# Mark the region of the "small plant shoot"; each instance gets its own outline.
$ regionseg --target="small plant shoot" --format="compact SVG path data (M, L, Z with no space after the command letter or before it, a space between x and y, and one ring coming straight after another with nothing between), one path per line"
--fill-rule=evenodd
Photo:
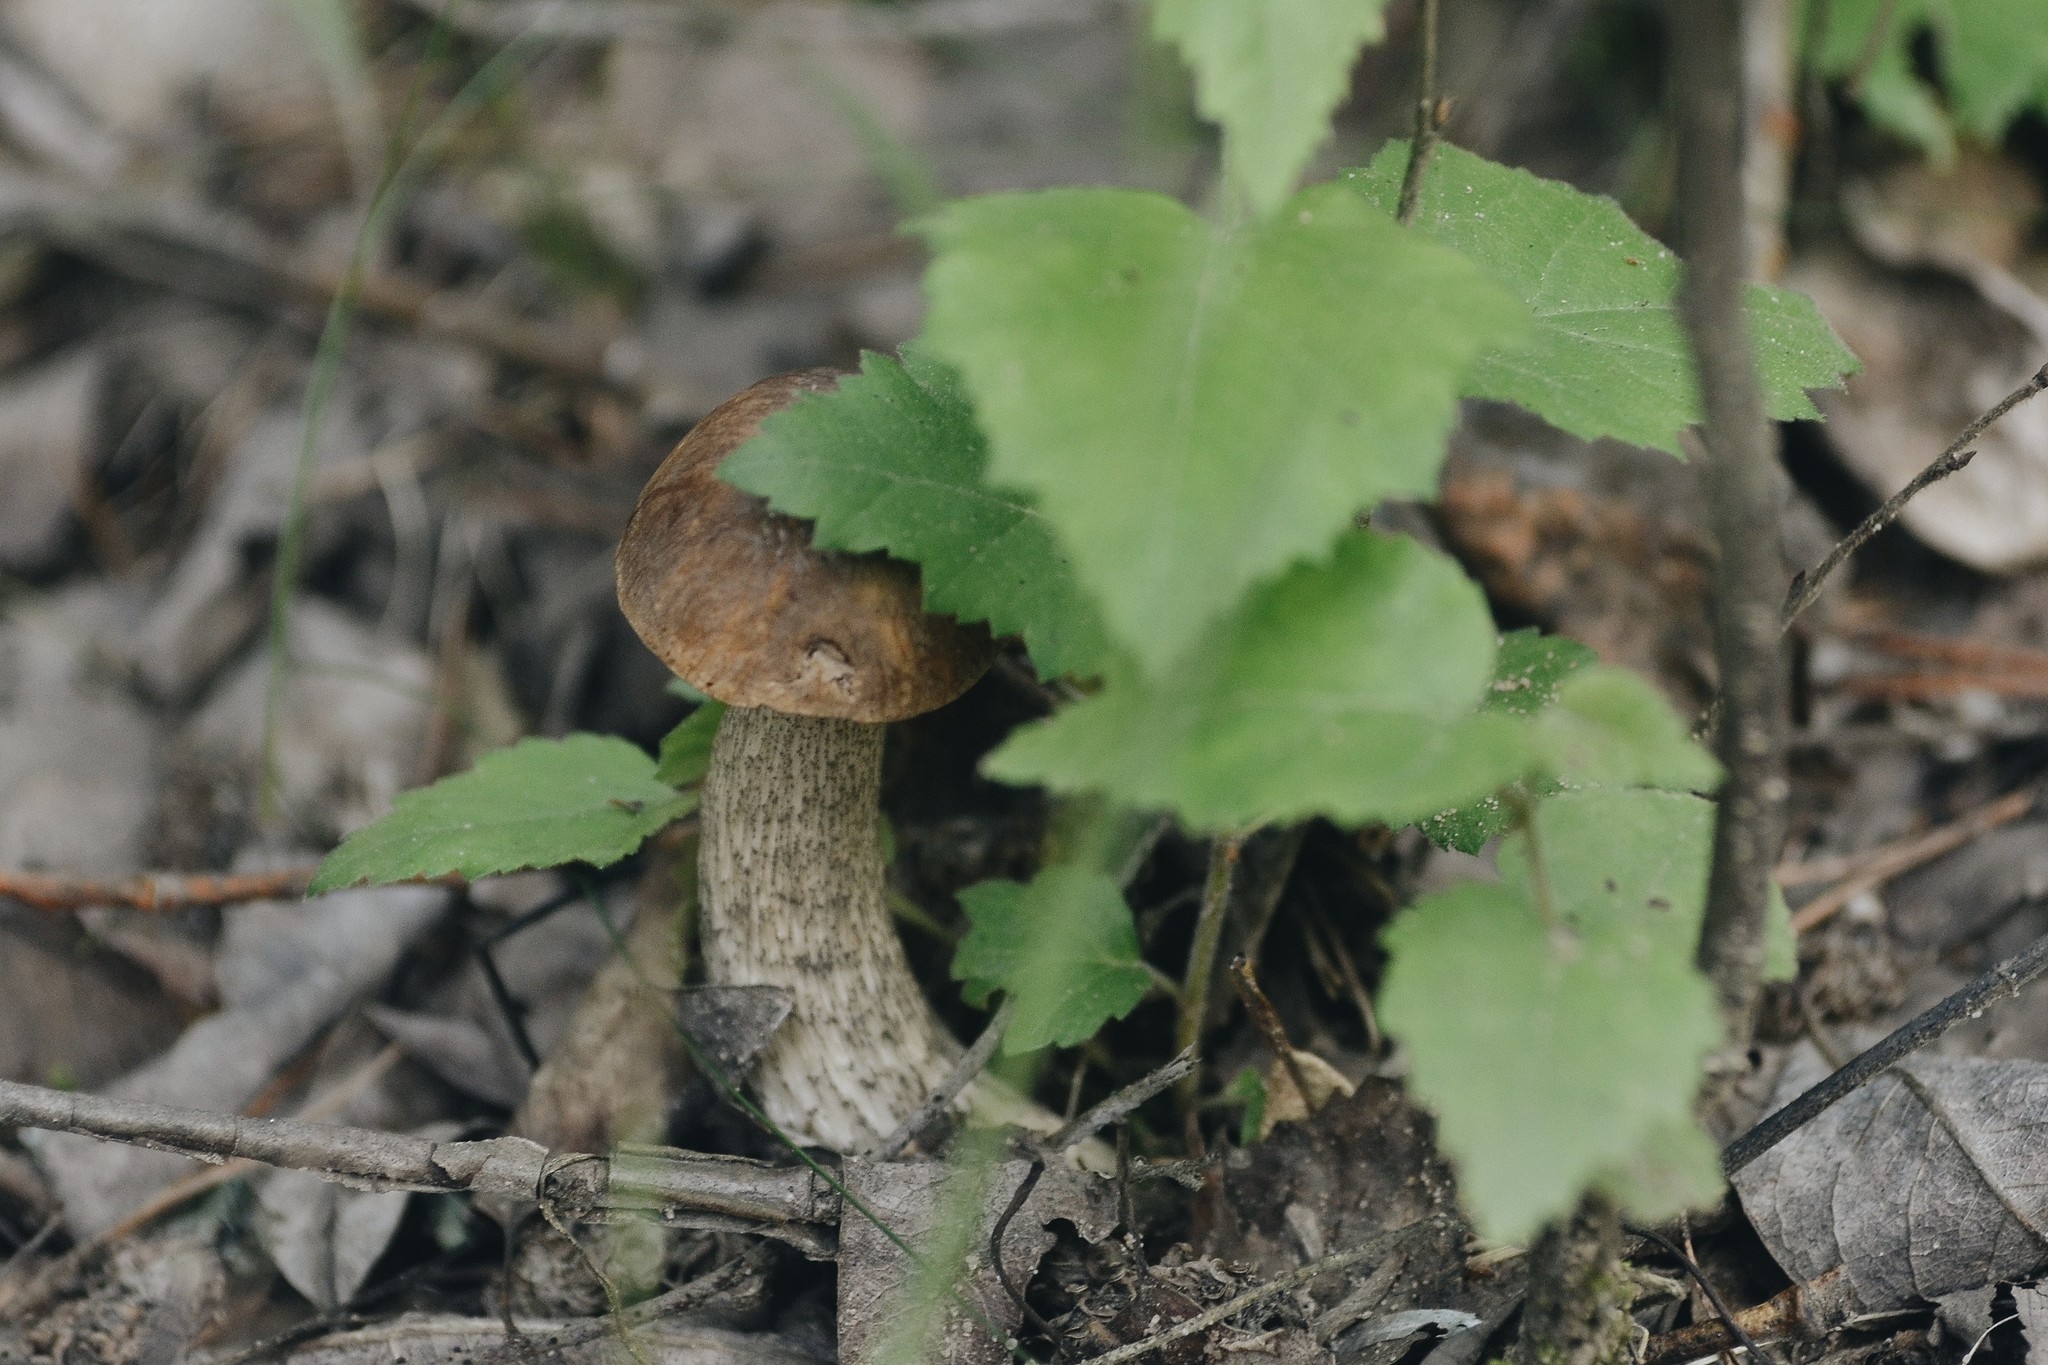
M1706 1054L1722 1040L1713 990L1695 967L1722 771L1655 688L1568 640L1498 630L1483 593L1455 562L1410 538L1359 528L1384 498L1433 498L1463 398L1514 403L1566 432L1679 454L1701 405L1674 299L1680 264L1611 202L1444 145L1429 166L1412 226L1395 220L1410 148L1398 142L1335 181L1299 188L1362 45L1382 36L1378 0L1154 0L1154 29L1191 67L1198 108L1220 128L1222 189L1207 212L1156 193L1089 187L987 195L944 203L913 225L930 250L925 331L900 357L869 354L832 389L801 394L722 461L717 475L808 525L816 547L915 563L926 608L1016 639L1065 704L1014 731L984 763L986 776L1074 798L1075 808L1167 814L1188 834L1225 836L1308 819L1421 828L1445 848L1497 851L1500 878L1441 890L1396 917L1380 1015L1409 1058L1411 1092L1436 1114L1467 1210L1487 1237L1522 1240L1599 1188L1647 1220L1711 1199L1721 1184L1713 1149L1690 1112ZM411 797L331 856L319 885L617 859L690 806L719 716L705 705L663 743L659 764L616 740L529 742ZM951 967L971 1002L1015 1001L1006 1051L1076 1046L1156 990L1119 879L1079 857L961 893L968 928ZM1899 33L1930 25L1946 37L1955 119L1983 131L2048 92L2048 56L1992 52L1967 5L1920 0L1899 7ZM1838 384L1857 364L1805 298L1759 286L1747 309L1770 413L1814 418L1809 390ZM1903 49L1889 45L1867 99L1904 109ZM1841 0L1824 50L1839 54L1878 4ZM1264 1096L1255 1078L1232 1092L1254 1137ZM1772 967L1789 969L1789 938L1778 905Z

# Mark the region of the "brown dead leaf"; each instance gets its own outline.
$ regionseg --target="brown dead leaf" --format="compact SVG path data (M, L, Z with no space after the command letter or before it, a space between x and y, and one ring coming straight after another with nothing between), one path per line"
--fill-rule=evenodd
M1827 1111L1732 1178L1757 1233L1795 1282L1814 1282L1841 1266L1860 1312L1886 1312L2002 1281L2025 1279L2048 1263L2048 1185L2039 1176L2040 1154L2048 1140L2048 1064L2026 1061L1960 1060L1922 1055L1901 1063ZM1795 1053L1779 1081L1774 1100L1782 1105L1827 1073L1827 1065L1809 1044Z

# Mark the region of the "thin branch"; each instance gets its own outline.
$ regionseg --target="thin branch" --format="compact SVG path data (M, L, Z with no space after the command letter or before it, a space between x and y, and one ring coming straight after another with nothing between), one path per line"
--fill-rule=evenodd
M1372 1238L1356 1248L1327 1256L1279 1276L1220 1305L1189 1318L1158 1334L1091 1358L1091 1365L1119 1365L1145 1357L1212 1328L1247 1308L1310 1283L1325 1275L1382 1255L1425 1228L1454 1226L1452 1219L1437 1214Z
M1975 809L1962 818L1914 838L1877 851L1845 869L1840 883L1795 910L1791 921L1795 934L1804 934L1829 920L1852 900L1898 876L1946 854L2034 810L2043 789L2037 784L2009 793ZM1781 874L1780 886L1788 884Z
M869 1150L865 1157L873 1161L888 1161L897 1157L947 1113L961 1094L988 1065L1014 1017L1015 997L1007 995L974 1043L949 1072L930 1097L900 1123L895 1130Z
M1794 576L1781 616L1781 631L1788 631L1793 623L1819 596L1829 578L1843 561L1898 518L1912 498L1931 485L1966 467L1977 453L1973 448L1959 451L1946 451L1840 540L1811 572L1802 571Z
M1685 272L1678 301L1700 388L1706 460L1704 470L1719 553L1715 585L1715 648L1725 713L1716 740L1725 773L1697 962L1715 988L1729 1042L1746 1043L1762 972L1770 874L1778 859L1785 798L1786 682L1780 656L1778 605L1785 591L1778 542L1773 432L1767 424L1745 309L1751 275L1743 165L1743 92L1739 0L1693 0L1674 9L1674 101L1679 140L1677 207L1684 237Z
M1967 466L1976 452L1969 448L1989 427L2014 408L2048 388L2048 365L2041 367L2029 379L1971 422L1937 458L1847 535L1815 567L1794 577L1781 617L1784 630L1818 598L1828 579L1848 557L1900 516L1909 500L1927 487Z
M529 1334L481 1348L469 1356L470 1365L515 1365L596 1342L607 1336L708 1305L743 1282L756 1268L743 1259L736 1259L696 1279L618 1312L562 1325L543 1334Z
M1276 1009L1259 984L1251 965L1240 955L1229 966L1233 986L1252 1021L1293 1083L1305 1110L1313 1110L1312 1093L1290 1039Z
M1064 1362L1067 1357L1060 1345L1057 1331L1028 1300L1012 1279L1004 1262L1002 1244L1010 1226L1038 1184L1046 1168L1043 1159L1034 1159L991 1230L986 1250L992 1270L1000 1286L1010 1297L1025 1320L1053 1346L1055 1361Z
M217 907L264 899L296 899L302 896L316 868L310 864L263 873L225 876L144 874L118 882L0 869L0 900L12 900L42 912L65 913L96 907L114 907L154 913L168 913L198 907Z
M518 1137L452 1142L293 1119L255 1119L188 1108L103 1098L0 1080L0 1126L33 1127L123 1142L212 1162L242 1159L310 1173L355 1188L473 1193L555 1205L576 1221L607 1210L686 1210L759 1224L761 1233L794 1224L834 1225L839 1217L839 1200L806 1170L654 1149L621 1149L618 1160L596 1155L551 1153L540 1145Z
M1190 1047L1164 1065L1105 1099L1062 1127L1043 1142L1042 1151L1054 1155L1062 1155L1102 1128L1119 1121L1196 1070L1199 1055Z
M1878 1075L1965 1020L1975 1017L1992 1005L2011 998L2048 969L2048 936L2044 936L1934 1005L1770 1115L1723 1150L1723 1171L1733 1176L1791 1134Z
M248 1173L258 1163L247 1159L230 1159L191 1173L157 1191L107 1229L81 1242L16 1286L0 1280L0 1310L24 1319L44 1310L54 1297L107 1252L145 1227L197 1197ZM297 1117L302 1122L321 1122L341 1112L371 1085L379 1080L407 1054L403 1045L392 1042L334 1086L310 1099Z
M1444 112L1437 96L1438 63L1439 0L1421 0L1420 26L1421 87L1416 108L1412 139L1397 206L1397 221L1404 226L1412 224L1419 206L1420 196L1442 124Z

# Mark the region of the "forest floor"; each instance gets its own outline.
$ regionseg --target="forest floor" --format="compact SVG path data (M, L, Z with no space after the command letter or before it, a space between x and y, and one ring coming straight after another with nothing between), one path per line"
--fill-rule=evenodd
M0 1078L252 1117L297 1117L454 1143L516 1131L568 1152L617 1137L626 1095L660 1095L652 1136L684 1152L788 1162L709 1082L632 1030L616 937L667 963L694 851L687 823L597 879L543 873L297 898L310 864L406 791L527 734L613 733L650 748L689 711L616 608L611 556L641 483L691 422L760 376L898 348L919 328L921 248L896 227L943 195L1107 182L1199 198L1215 159L1178 71L1115 0L776 1L705 13L642 3L525 4L371 0L354 46L261 0L7 0L0 4ZM1158 1359L1474 1365L1506 1349L1527 1281L1522 1249L1475 1243L1372 1005L1385 922L1469 862L1406 832L1312 824L1246 842L1220 960L1248 957L1271 1016L1218 988L1191 1086L1148 1085L1177 1052L1166 993L1040 1068L1037 1099L1070 1117L1138 1090L1150 1098L1095 1136L1125 1158L1108 1184L1015 1154L989 1168L979 1300L1038 1358L1082 1358L1154 1337ZM788 1183L740 1213L565 1229L460 1192L379 1192L22 1129L0 1144L0 1361L867 1361L879 1347L902 1260L836 1193ZM2048 552L2048 403L2017 408L1839 578L1794 634L1793 820L1780 877L1800 928L1798 981L1776 985L1721 1138L2048 930ZM2048 1128L2048 982L1957 1027L1672 1236L1752 1333L1802 1362L2031 1357L2048 1301L1983 1245L2048 1247L2031 1134ZM1866 367L1818 423L1785 426L1784 556L1805 565L2048 358L2048 130L2031 125L1937 173L1843 117L1823 125L1825 183L1804 185L1780 279L1811 294ZM1654 452L1577 441L1503 407L1469 406L1437 502L1400 523L1459 558L1484 585L1503 629L1540 625L1648 674L1689 715L1711 697L1710 538L1694 468ZM1626 6L1492 1L1449 7L1442 79L1458 144L1616 198L1653 232L1670 210L1653 27ZM947 974L965 885L1034 871L1048 835L1049 801L979 777L978 758L1046 703L1016 651L956 704L891 731L883 797L911 962L963 1040L983 1025ZM1638 1346L1657 1365L1721 1351L1720 1312L1667 1245L1630 1241ZM1206 841L1163 824L1126 884L1149 962L1180 976L1208 863ZM1320 167L1358 165L1410 118L1413 7L1394 3ZM846 1165L848 1187L910 1230L937 1217L940 1165ZM319 343L393 142L414 148L337 347ZM684 1001L739 1066L761 1041L739 1007ZM1277 1034L1343 1078L1290 1111ZM1826 1310L1834 1266L1912 1301L1874 1313ZM654 1304L622 1347L605 1285ZM963 1318L951 1358L1000 1360L1007 1350ZM1412 1224L1373 1260L1289 1275ZM1855 1167L1844 1124L1891 1144L1880 1165ZM105 886L145 876L166 907Z

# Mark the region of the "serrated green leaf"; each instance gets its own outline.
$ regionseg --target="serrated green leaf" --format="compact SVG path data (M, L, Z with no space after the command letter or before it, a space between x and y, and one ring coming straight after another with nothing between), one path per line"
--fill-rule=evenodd
M1555 702L1531 720L1550 772L1572 783L1712 791L1722 778L1720 764L1690 736L1687 726L1668 703L1647 681L1627 670L1595 666L1565 680L1557 690Z
M1102 692L1016 733L984 763L987 772L1004 781L1106 793L1134 807L1173 810L1194 828L1228 828L1320 814L1345 822L1405 822L1496 789L1524 772L1533 758L1527 726L1513 716L1478 711L1492 673L1495 634L1482 596L1451 561L1403 538L1355 532L1342 538L1328 564L1299 567L1254 592L1166 677L1114 675Z
M699 784L707 771L716 734L726 708L724 704L713 700L706 700L664 737L660 746L654 776L659 781L677 789Z
M1440 1141L1459 1166L1461 1192L1486 1236L1518 1242L1570 1208L1588 1185L1629 1170L1642 1186L1672 1125L1688 1123L1702 1060L1722 1036L1710 986L1692 965L1710 855L1713 807L1696 797L1649 791L1567 793L1542 803L1535 814L1543 875L1532 874L1528 836L1514 833L1503 844L1499 885L1470 884L1419 902L1388 930L1390 964L1381 1001L1382 1018L1408 1049L1414 1093L1438 1115Z
M1227 232L1164 196L1120 190L1065 190L992 196L955 203L921 225L936 254L925 281L931 302L925 344L961 372L990 443L990 478L1028 491L1055 526L1112 634L1149 674L1161 674L1254 583L1303 558L1318 557L1358 510L1386 496L1433 490L1463 373L1476 354L1510 344L1524 326L1517 304L1456 254L1403 231L1342 188L1322 185L1294 197L1274 219Z
M969 999L984 1002L992 991L1003 990L1018 1002L1002 1051L1013 1054L1086 1042L1106 1020L1127 1014L1150 990L1151 976L1142 963L1133 918L1116 882L1096 870L1057 863L1042 870L1029 884L991 880L963 890L958 896L972 926L956 952L951 972L966 985Z
M1330 115L1346 92L1360 48L1383 37L1383 0L1154 0L1154 34L1176 46L1195 75L1199 110L1223 128L1225 173L1242 188L1255 213L1268 214L1284 200L1312 153L1328 137Z
M389 814L351 835L323 861L309 889L310 895L364 883L383 883L455 874L468 878L580 861L603 867L632 853L646 838L693 808L696 800L655 779L655 762L635 746L613 737L577 733L559 740L530 739L484 756L471 770L399 796Z
M1461 251L1530 307L1536 330L1525 343L1491 350L1474 365L1464 391L1471 396L1516 403L1562 429L1589 440L1606 436L1679 454L1678 433L1700 420L1696 385L1675 305L1678 259L1634 225L1614 202L1445 145L1436 155L1415 221L1418 231ZM1768 410L1777 419L1816 417L1807 389L1837 386L1858 365L1805 296L1757 285L1750 292L1749 310ZM1344 181L1387 214L1393 213L1406 160L1406 144L1393 143L1364 170L1348 172Z
M723 462L719 477L768 499L781 511L814 521L814 543L855 553L882 550L920 565L927 607L966 620L987 620L996 634L1021 634L1044 675L1094 676L1103 669L1107 646L1097 609L1078 585L1054 529L1023 495L986 482L987 447L956 374L933 359L911 350L902 361L864 352L860 374L845 377L833 391L804 395L763 422L759 433Z

